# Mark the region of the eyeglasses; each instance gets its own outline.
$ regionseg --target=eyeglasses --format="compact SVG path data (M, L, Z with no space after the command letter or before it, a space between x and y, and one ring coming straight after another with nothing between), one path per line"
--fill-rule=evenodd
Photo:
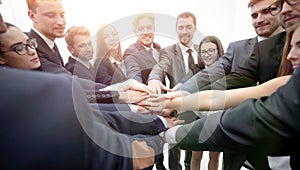
M27 44L19 43L12 46L10 50L4 51L0 51L0 54L8 52L13 51L20 55L23 55L28 54L28 47L30 47L32 49L36 49L38 46L37 42L35 38L32 38L27 40Z
M278 0L276 1L269 6L268 9L269 13L273 16L275 16L279 14L281 12L283 4L285 1L288 5L292 6L297 5L299 2L300 4L300 0Z
M203 56L207 53L209 55L210 55L214 54L217 49L211 48L210 47L207 51L203 50L200 52L201 56Z

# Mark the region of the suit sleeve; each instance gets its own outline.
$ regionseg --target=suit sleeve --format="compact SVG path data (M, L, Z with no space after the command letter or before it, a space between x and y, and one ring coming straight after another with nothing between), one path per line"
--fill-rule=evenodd
M263 151L268 154L280 155L284 155L287 153L293 153L299 142L299 131L300 127L299 123L300 119L300 91L299 87L300 81L300 69L298 69L287 84L279 89L269 97L263 97L259 99L250 99L244 102L235 108L228 110L223 113L212 114L189 125L185 125L179 128L176 133L176 140L180 146L187 149L227 151L248 152L256 150Z
M165 81L165 77L166 73L170 73L171 67L172 67L171 62L172 53L170 53L166 50L161 50L161 56L160 60L153 68L149 75L148 81L151 80L160 80L158 81L163 82Z
M137 61L136 57L133 55L130 55L126 56L126 57L124 61L126 69L127 78L130 79L134 79L142 83L143 82L142 78L141 69L139 63Z
M232 65L233 57L235 57L234 54L234 43L230 43L227 49L225 54L218 59L220 60L218 60L209 67L201 70L195 75L190 79L183 84L182 89L191 93L194 93L200 91L203 87L211 89L210 88L210 84L222 78L229 73L230 73Z

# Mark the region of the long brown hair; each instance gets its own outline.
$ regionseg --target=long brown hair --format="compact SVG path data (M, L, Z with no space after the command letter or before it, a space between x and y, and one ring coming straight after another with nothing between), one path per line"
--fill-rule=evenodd
M102 24L99 28L97 32L96 45L96 60L108 59L111 55L112 53L112 49L108 49L104 41L104 29L108 27L110 27L114 29L117 32L114 26L113 26L109 24ZM123 59L122 55L122 51L120 42L118 42L118 48L116 56L112 56L115 57L117 61L122 61Z
M287 59L287 57L291 49L290 46L291 40L293 35L295 31L296 30L300 28L300 24L296 24L292 26L291 29L289 29L286 35L286 39L283 52L281 61L279 69L277 76L280 77L280 76L289 75L293 73L293 70L291 62Z

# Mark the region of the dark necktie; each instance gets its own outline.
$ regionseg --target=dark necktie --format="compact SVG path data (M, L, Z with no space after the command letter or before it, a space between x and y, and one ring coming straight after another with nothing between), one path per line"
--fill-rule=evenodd
M95 72L94 73L94 69L91 63L89 63L89 68L88 69L93 76L94 76Z
M195 73L195 65L194 60L192 54L192 50L190 49L187 50L188 56L188 66L190 70L191 70L194 75Z
M64 66L62 58L60 54L57 46L55 42L54 45L53 49L52 49L56 57L58 58L61 65Z

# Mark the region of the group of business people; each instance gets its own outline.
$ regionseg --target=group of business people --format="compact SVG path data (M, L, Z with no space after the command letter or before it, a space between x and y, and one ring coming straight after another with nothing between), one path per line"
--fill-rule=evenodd
M2 152L6 157L1 162L2 168L31 169L41 168L46 169L87 168L91 169L96 168L110 169L114 165L116 169L130 169L146 167L154 163L154 155L161 150L162 143L160 136L152 136L146 139L145 136L157 134L166 128L161 119L153 115L143 116L126 112L126 118L122 117L119 112L99 110L99 106L88 104L81 86L88 83L80 81L80 86L77 80L67 75L58 75L13 69L9 62L13 59L18 60L20 55L28 60L33 69L40 68L39 60L43 68L43 63L48 63L49 59L43 60L47 53L43 53L41 48L49 47L50 43L43 46L38 43L41 38L37 37L37 41L28 37L17 28L11 25L1 23L1 41L7 42L1 45L1 64L7 67L1 67L1 88L4 92L1 98L1 113L4 113L1 125L4 130ZM297 161L299 151L295 149L298 142L299 128L297 124L299 108L299 92L297 88L299 84L299 59L297 51L299 30L292 21L286 19L285 13L296 13L300 11L300 1L280 1L273 2L267 10L273 15L281 14L288 34L282 58L272 54L273 60L262 58L263 52L274 51L264 46L268 41L275 42L281 41L280 34L262 42L254 46L254 54L259 57L251 57L248 64L254 64L250 66L240 65L238 70L250 71L254 76L240 76L246 72L234 72L227 77L231 76L235 79L249 80L249 84L256 83L257 79L262 82L266 81L265 75L257 78L258 72L269 72L278 75L272 71L264 69L263 64L273 64L275 68L279 68L276 62L267 62L282 60L281 63L290 61L290 66L282 64L280 70L286 74L291 68L295 70L291 77L287 76L269 82L258 87L267 87L267 92L253 95L256 99L251 99L239 104L242 100L228 104L226 107L233 107L239 105L235 108L209 115L191 124L174 127L165 132L163 136L168 143L177 144L185 149L221 151L252 154L256 153L268 155L291 155L291 168L296 169L300 167ZM220 91L210 91L206 97L201 97L198 103L193 102L181 104L183 100L175 98L177 94L170 93L162 97L164 106L181 110L201 110L201 103L207 101L209 96L213 96ZM117 87L123 90L136 89L146 93L150 91L148 87L137 83L121 83ZM35 16L43 8L29 8L34 24L36 20ZM62 28L58 27L47 39L52 39L60 36ZM149 159L130 159L140 155L144 151L152 154L141 157ZM130 127L134 121L150 123L137 123L138 128L133 131ZM61 61L57 55L56 60L48 64L52 66L54 62L59 66ZM39 93L51 90L49 94L43 97ZM197 87L184 84L186 90ZM185 97L193 99L195 95L201 96L200 93ZM121 153L116 150L116 145L121 146ZM227 78L226 82L229 89L231 80ZM58 12L58 16L63 18L64 13ZM224 88L223 80L217 82ZM43 27L43 24L37 24L36 28ZM47 0L44 5L50 9ZM162 102L159 98L151 101ZM121 133L135 135L130 137ZM49 53L58 54L50 49ZM234 97L238 91L232 91ZM243 101L249 96L242 96ZM102 86L96 83L93 87ZM102 139L113 139L108 142ZM269 97L257 98L261 96L271 96ZM21 39L14 40L16 36ZM113 134L112 138L107 134ZM211 87L218 87L217 84ZM87 152L92 154L83 154ZM56 9L60 9L54 5Z

